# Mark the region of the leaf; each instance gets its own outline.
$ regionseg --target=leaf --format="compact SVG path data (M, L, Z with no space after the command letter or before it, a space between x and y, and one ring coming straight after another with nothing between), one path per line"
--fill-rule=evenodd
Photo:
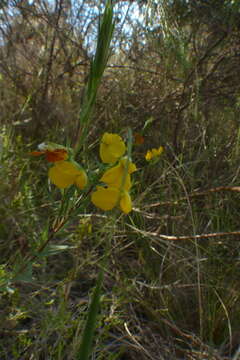
M30 263L29 262L26 266L25 270L26 271L22 272L14 277L12 281L13 282L17 281L32 282L33 280L32 268L32 264ZM16 272L17 274L17 271Z
M35 254L39 257L45 257L49 256L56 255L61 252L63 251L70 250L68 249L73 248L73 246L65 245L61 245L53 244L55 245L49 244L51 245L46 246L44 250L38 254Z
M83 333L81 342L79 350L76 355L76 360L88 360L90 355L92 351L92 346L94 334L97 322L97 317L100 307L100 302L101 288L103 280L103 270L101 270L98 276L98 277L95 289L92 296L91 303L89 309L85 326Z
M151 117L147 119L144 124L142 131L145 131L148 127L152 125L152 123L156 120L152 117Z

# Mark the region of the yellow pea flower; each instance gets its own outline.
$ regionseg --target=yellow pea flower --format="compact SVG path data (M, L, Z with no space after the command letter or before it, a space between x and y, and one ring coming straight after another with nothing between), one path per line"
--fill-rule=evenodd
M164 149L161 145L158 149L154 148L150 150L148 150L145 156L145 158L148 162L149 161L155 158L160 156L164 150Z
M126 214L128 214L132 209L132 203L131 198L129 194L125 189L121 193L119 189L113 187L109 187L105 188L101 186L97 186L97 187L96 191L91 194L91 200L95 206L105 211L111 210L116 206L119 204L121 210Z
M81 189L82 189L86 186L87 182L87 176L84 170L82 170L78 169L76 165L70 162L66 161L59 161L54 164L54 166L50 168L48 174L50 181L58 187L58 188L63 189L68 187L74 184L80 188Z
M122 139L119 135L110 133L104 133L104 134L101 140L100 147L100 156L101 160L105 163L114 163L122 156L123 156L126 150L126 147Z
M123 159L121 159L117 165L111 168L104 173L100 180L101 181L105 183L110 187L114 187L120 189L121 187L128 192L131 187L131 183L130 174L137 170L135 164L130 161L128 161L128 163L126 158ZM124 184L123 182L124 179Z

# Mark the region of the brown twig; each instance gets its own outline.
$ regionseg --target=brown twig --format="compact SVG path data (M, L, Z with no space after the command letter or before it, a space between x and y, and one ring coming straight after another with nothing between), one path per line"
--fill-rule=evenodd
M226 38L227 34L228 33L224 33L220 38L216 40L214 44L208 48L201 58L198 61L195 67L191 70L184 83L181 98L177 109L177 113L176 118L175 127L173 131L173 147L178 151L179 146L178 141L178 137L183 120L182 112L189 106L190 102L189 91L190 85L192 81L197 69L203 64L206 59L208 59L214 49L220 45L222 41Z
M240 238L240 230L233 231L227 232L223 232L209 233L193 235L177 236L168 235L159 233L158 231L153 232L145 231L138 229L129 224L127 226L139 233L143 233L143 236L150 237L158 238L158 239L171 241L188 240L189 240L212 239L220 237L224 237L229 236L233 237Z
M218 186L220 187L212 188L198 192L194 192L188 195L188 197L185 196L180 198L176 200L172 200L163 202L158 202L148 205L144 206L144 209L149 208L160 206L173 206L178 204L179 202L187 200L191 198L199 197L208 195L212 193L222 192L225 191L236 192L240 192L240 186L231 186L233 187L227 186Z
M181 240L195 240L212 238L223 237L227 236L240 237L240 230L236 230L238 231L226 232L211 233L195 235L181 236L172 236L161 234L156 233L158 232L152 233L151 234L152 236L156 236L159 237L164 240L174 241Z

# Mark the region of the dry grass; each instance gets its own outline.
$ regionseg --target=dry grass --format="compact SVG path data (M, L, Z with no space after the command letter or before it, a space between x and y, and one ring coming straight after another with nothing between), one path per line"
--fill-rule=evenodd
M137 35L129 49L113 54L103 79L97 99L91 125L79 158L84 167L94 169L98 166L98 141L103 132L117 132L125 137L127 127L144 135L144 144L133 147L133 160L137 165L132 192L135 207L128 217L118 213L104 213L88 204L50 241L60 247L42 257L36 256L36 250L46 236L46 225L56 214L60 200L59 192L50 190L47 183L45 163L39 161L33 162L28 155L37 143L45 140L74 144L81 100L89 67L83 43L77 54L78 40L70 30L63 32L64 23L54 24L46 20L49 14L37 18L46 25L41 27L29 17L30 27L38 30L36 39L44 39L45 57L35 56L30 68L28 60L32 47L25 42L14 42L9 33L6 40L12 41L1 48L2 64L2 111L0 197L0 242L1 264L0 273L1 297L0 360L21 359L75 359L88 309L89 298L101 266L105 271L99 315L92 359L149 360L198 360L237 360L239 356L239 309L240 303L238 270L239 266L239 82L236 75L239 70L239 29L235 23L226 30L216 32L207 21L207 11L202 24L198 22L193 11L187 25L179 20L173 23L166 12L165 37L161 36L161 29L145 30L145 45ZM143 159L147 149L164 145L165 150L158 162L149 164ZM34 257L32 272L26 267L25 273L19 278L14 277L30 255ZM17 18L26 28L20 38L28 34L29 29L22 19ZM6 58L7 45L11 47L10 56ZM65 67L68 63L72 66L71 71ZM103 265L102 261L105 256L108 261Z

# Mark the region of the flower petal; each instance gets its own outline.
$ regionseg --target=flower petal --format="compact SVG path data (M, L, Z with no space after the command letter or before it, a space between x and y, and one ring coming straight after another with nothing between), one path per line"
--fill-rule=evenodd
M164 150L163 146L160 146L158 149L158 156L161 155Z
M133 135L134 139L134 144L138 145L142 145L144 142L144 138L140 133L136 133Z
M77 168L77 167L74 163L67 161L58 161L60 162L56 162L55 166L62 170L60 171L66 174L69 174L77 176L81 171L81 170Z
M121 159L117 165L107 170L103 175L100 180L101 181L105 183L110 187L115 187L120 189L122 187L123 189L128 191L131 187L131 183L130 174L136 170L136 166L130 161L129 160L127 164L127 159ZM128 165L127 173L126 171L126 165ZM123 182L124 179L124 184Z
M136 165L129 160L126 157L120 160L120 164L121 164L125 172L126 165L128 167L127 170L128 174L130 174L136 171L137 170Z
M47 150L38 151L34 151L30 153L30 155L35 156L39 156L44 154L48 162L54 162L66 160L68 157L67 151L64 149L56 149L52 150L46 149Z
M81 189L81 190L87 185L88 179L85 171L84 170L80 171L80 174L76 177L75 181L75 185Z
M101 140L100 147L100 154L101 160L105 163L113 163L117 161L124 154L126 150L126 147L122 139L119 135L110 133L105 133L102 138Z
M48 162L55 162L65 160L69 157L68 156L67 151L64 149L57 149L53 150L46 150L45 154Z
M29 153L31 154L29 155L36 156L40 156L46 153L44 152L46 151L34 151Z
M125 179L124 176L124 171L122 171L121 166L117 166L113 168L106 171L103 175L100 180L101 181L105 183L110 187L113 187L119 189L122 187L123 189L128 190L131 188L131 182L130 175L128 174L125 175ZM124 179L124 184L123 182Z
M119 181L119 178L122 178L123 174L123 169L120 163L117 164L117 165L107 170L100 179L100 181L104 182L107 184L115 183Z
M66 188L74 183L75 177L75 176L62 173L61 170L56 166L54 166L49 169L48 176L52 183L58 187L58 188L62 189Z
M91 194L91 200L95 206L105 211L113 209L117 204L119 199L119 191L115 188L105 188L101 186L97 186L97 190Z
M145 156L145 158L148 162L149 161L152 159L153 155L151 150L148 150Z
M67 161L58 161L60 162L56 162L54 166L49 169L48 175L52 183L56 185L58 188L63 189L71 185L75 182L76 178L81 175L81 171L77 169L75 165Z
M128 214L132 209L132 203L130 195L127 191L124 191L121 197L120 202L120 207L122 211L126 214Z

